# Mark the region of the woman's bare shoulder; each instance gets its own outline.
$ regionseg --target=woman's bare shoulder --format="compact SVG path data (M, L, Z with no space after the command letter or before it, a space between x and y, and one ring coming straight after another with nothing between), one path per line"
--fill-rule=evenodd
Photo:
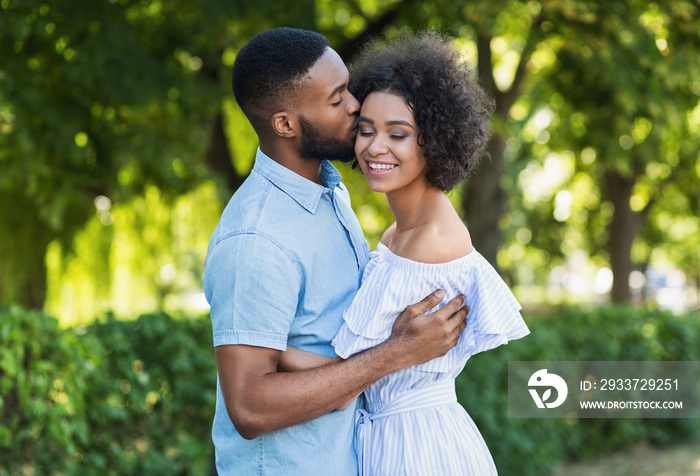
M452 261L460 258L470 253L473 248L470 235L466 227L461 222L459 226L454 226L432 225L420 228L410 241L405 250L405 257L418 262L435 263L442 263Z
M391 243L392 237L396 228L396 222L395 222L387 228L383 234L381 238L381 243L388 247L389 247L390 243Z

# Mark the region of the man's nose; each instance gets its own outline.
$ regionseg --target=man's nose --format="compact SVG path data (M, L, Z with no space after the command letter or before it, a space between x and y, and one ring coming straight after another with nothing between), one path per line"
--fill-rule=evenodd
M348 110L348 115L356 115L359 113L360 109L360 104L357 100L352 94L348 93L348 105L347 112Z

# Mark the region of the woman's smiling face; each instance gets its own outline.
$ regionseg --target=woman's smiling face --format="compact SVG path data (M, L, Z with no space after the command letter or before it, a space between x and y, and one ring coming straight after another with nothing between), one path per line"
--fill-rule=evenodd
M359 164L370 188L375 192L390 193L410 186L414 184L428 185L424 172L427 164L422 149L418 144L419 132L412 113L405 99L395 94L383 92L373 92L367 96L361 107L355 150Z

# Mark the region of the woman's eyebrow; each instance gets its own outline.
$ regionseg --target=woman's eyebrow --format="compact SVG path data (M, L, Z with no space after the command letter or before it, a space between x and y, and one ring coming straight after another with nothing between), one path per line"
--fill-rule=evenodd
M413 129L413 126L409 123L407 121L399 120L394 120L392 121L387 121L385 124L389 126L394 125L399 125L406 126L412 129Z
M394 120L392 121L388 121L384 124L388 126L396 125L405 126L414 129L414 128L411 124L406 121L400 120ZM370 124L374 124L373 120L363 116L362 116L358 118L358 123L361 122Z

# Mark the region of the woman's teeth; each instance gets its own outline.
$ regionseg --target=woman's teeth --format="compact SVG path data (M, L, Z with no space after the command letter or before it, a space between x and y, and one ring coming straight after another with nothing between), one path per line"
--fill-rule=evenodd
M398 166L396 164L392 164L374 163L368 162L368 165L371 170L376 171L384 171L392 169Z

